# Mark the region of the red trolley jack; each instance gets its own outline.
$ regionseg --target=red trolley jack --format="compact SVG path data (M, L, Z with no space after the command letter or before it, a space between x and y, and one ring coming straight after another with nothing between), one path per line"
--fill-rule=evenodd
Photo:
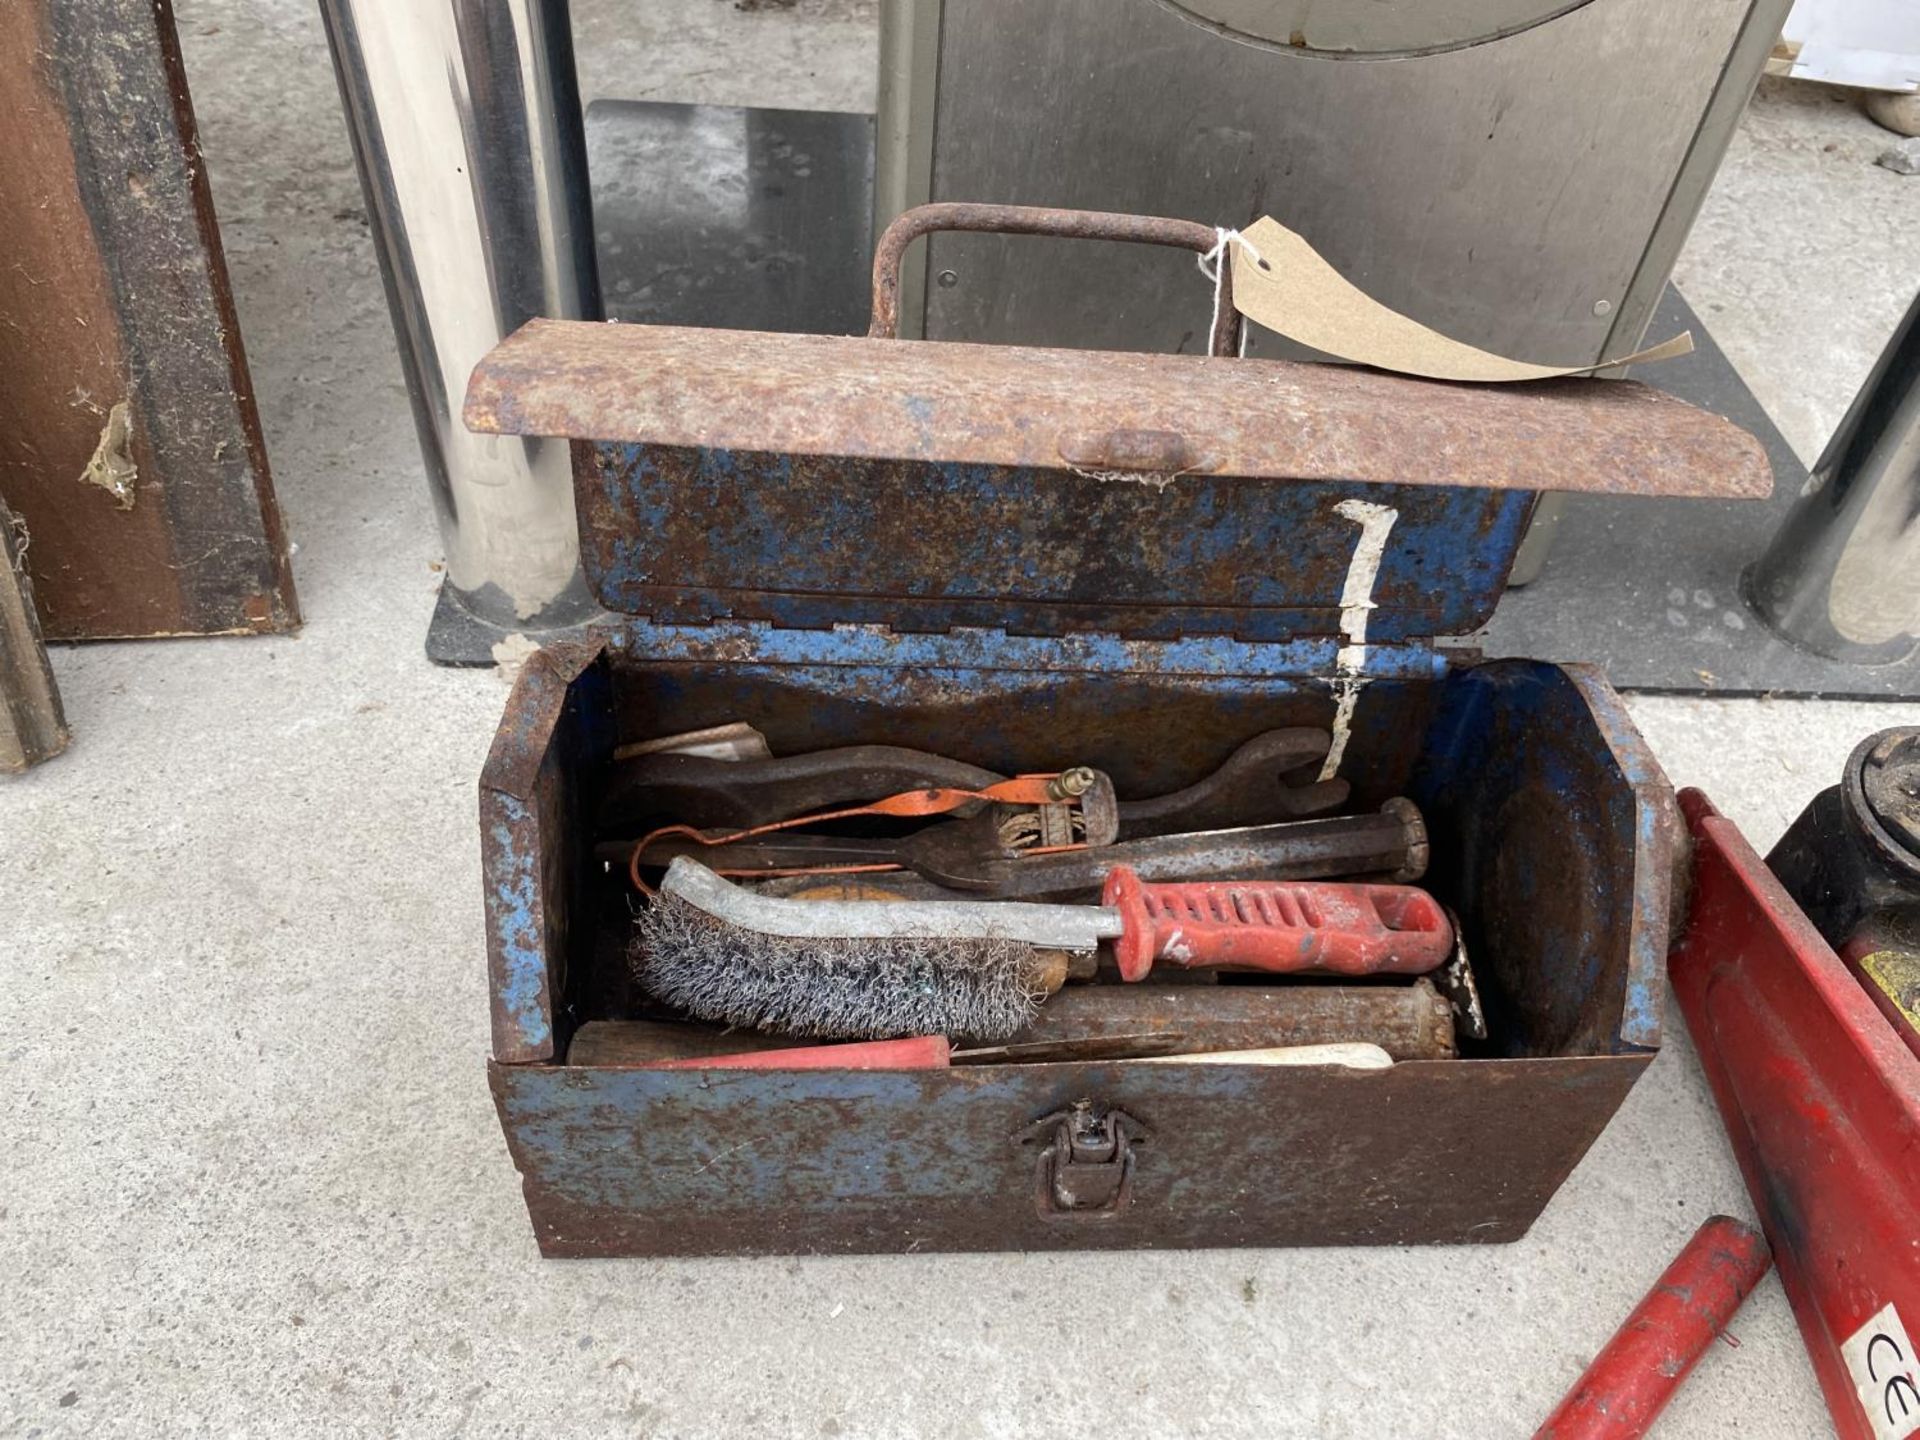
M1699 790L1679 796L1695 845L1692 903L1684 935L1669 957L1669 972L1838 1432L1848 1440L1904 1440L1920 1433L1920 1362L1913 1343L1920 1331L1920 1060L1766 864Z

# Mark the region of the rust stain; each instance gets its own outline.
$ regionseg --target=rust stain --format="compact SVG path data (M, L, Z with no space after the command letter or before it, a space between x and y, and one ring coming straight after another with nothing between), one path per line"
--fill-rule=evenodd
M1334 1070L1253 1073L1244 1066L1143 1067L1121 1062L968 1067L932 1072L653 1071L491 1063L488 1076L543 1255L579 1257L1507 1242L1520 1237L1604 1125L1650 1057L1594 1056L1551 1063L1417 1061L1362 1075ZM1127 1206L1083 1220L1043 1214L1035 1207L1036 1149L1008 1139L1089 1094L1140 1122L1145 1132Z

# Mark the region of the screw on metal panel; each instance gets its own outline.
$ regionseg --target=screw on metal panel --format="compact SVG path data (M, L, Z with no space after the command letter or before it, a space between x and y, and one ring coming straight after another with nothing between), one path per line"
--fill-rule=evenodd
M955 271L950 269L939 272L936 283L942 288L953 288L958 282L958 277Z
M1609 314L1613 308L1611 302L1606 299L1595 300L1592 307L1593 313L1597 316L1603 317Z

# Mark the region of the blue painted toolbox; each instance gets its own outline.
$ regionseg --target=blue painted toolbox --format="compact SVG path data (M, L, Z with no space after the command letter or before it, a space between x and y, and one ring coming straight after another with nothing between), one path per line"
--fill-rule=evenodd
M574 439L584 572L604 604L630 621L532 656L516 684L480 784L496 1103L543 1253L576 1256L1507 1241L1523 1235L1657 1051L1678 827L1671 790L1605 679L1584 666L1479 658L1460 642L1492 613L1538 488L1761 495L1770 481L1758 446L1729 424L1629 382L1563 381L1503 390L1431 384L1347 367L535 321L477 370L466 411L474 429ZM595 859L592 814L622 745L736 721L753 723L779 755L857 744L909 744L1009 775L1082 763L1109 772L1120 795L1162 793L1204 777L1249 736L1281 726L1330 727L1356 810L1408 795L1425 813L1432 850L1427 885L1457 913L1483 996L1490 1037L1460 1056L1363 1070L1101 1060L905 1071L662 1070L569 1061L582 1027L644 1013L625 955L637 902L622 869ZM961 208L970 213L918 219L1193 244L1213 233L1174 222ZM1112 1168L1097 1205L1063 1202L1061 1167ZM878 314L904 242L882 244Z

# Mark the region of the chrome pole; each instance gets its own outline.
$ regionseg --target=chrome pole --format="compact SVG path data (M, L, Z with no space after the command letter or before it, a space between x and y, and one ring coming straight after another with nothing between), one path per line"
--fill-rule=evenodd
M594 611L580 575L567 442L473 435L459 421L471 368L493 346L531 317L598 318L600 311L583 131L566 0L320 0L363 186L445 550L447 588L476 620L504 630L535 630L574 624Z
M1783 639L1828 657L1864 664L1892 663L1910 656L1920 635L1920 299L1916 297L1813 471L1807 488L1744 581L1748 603Z

